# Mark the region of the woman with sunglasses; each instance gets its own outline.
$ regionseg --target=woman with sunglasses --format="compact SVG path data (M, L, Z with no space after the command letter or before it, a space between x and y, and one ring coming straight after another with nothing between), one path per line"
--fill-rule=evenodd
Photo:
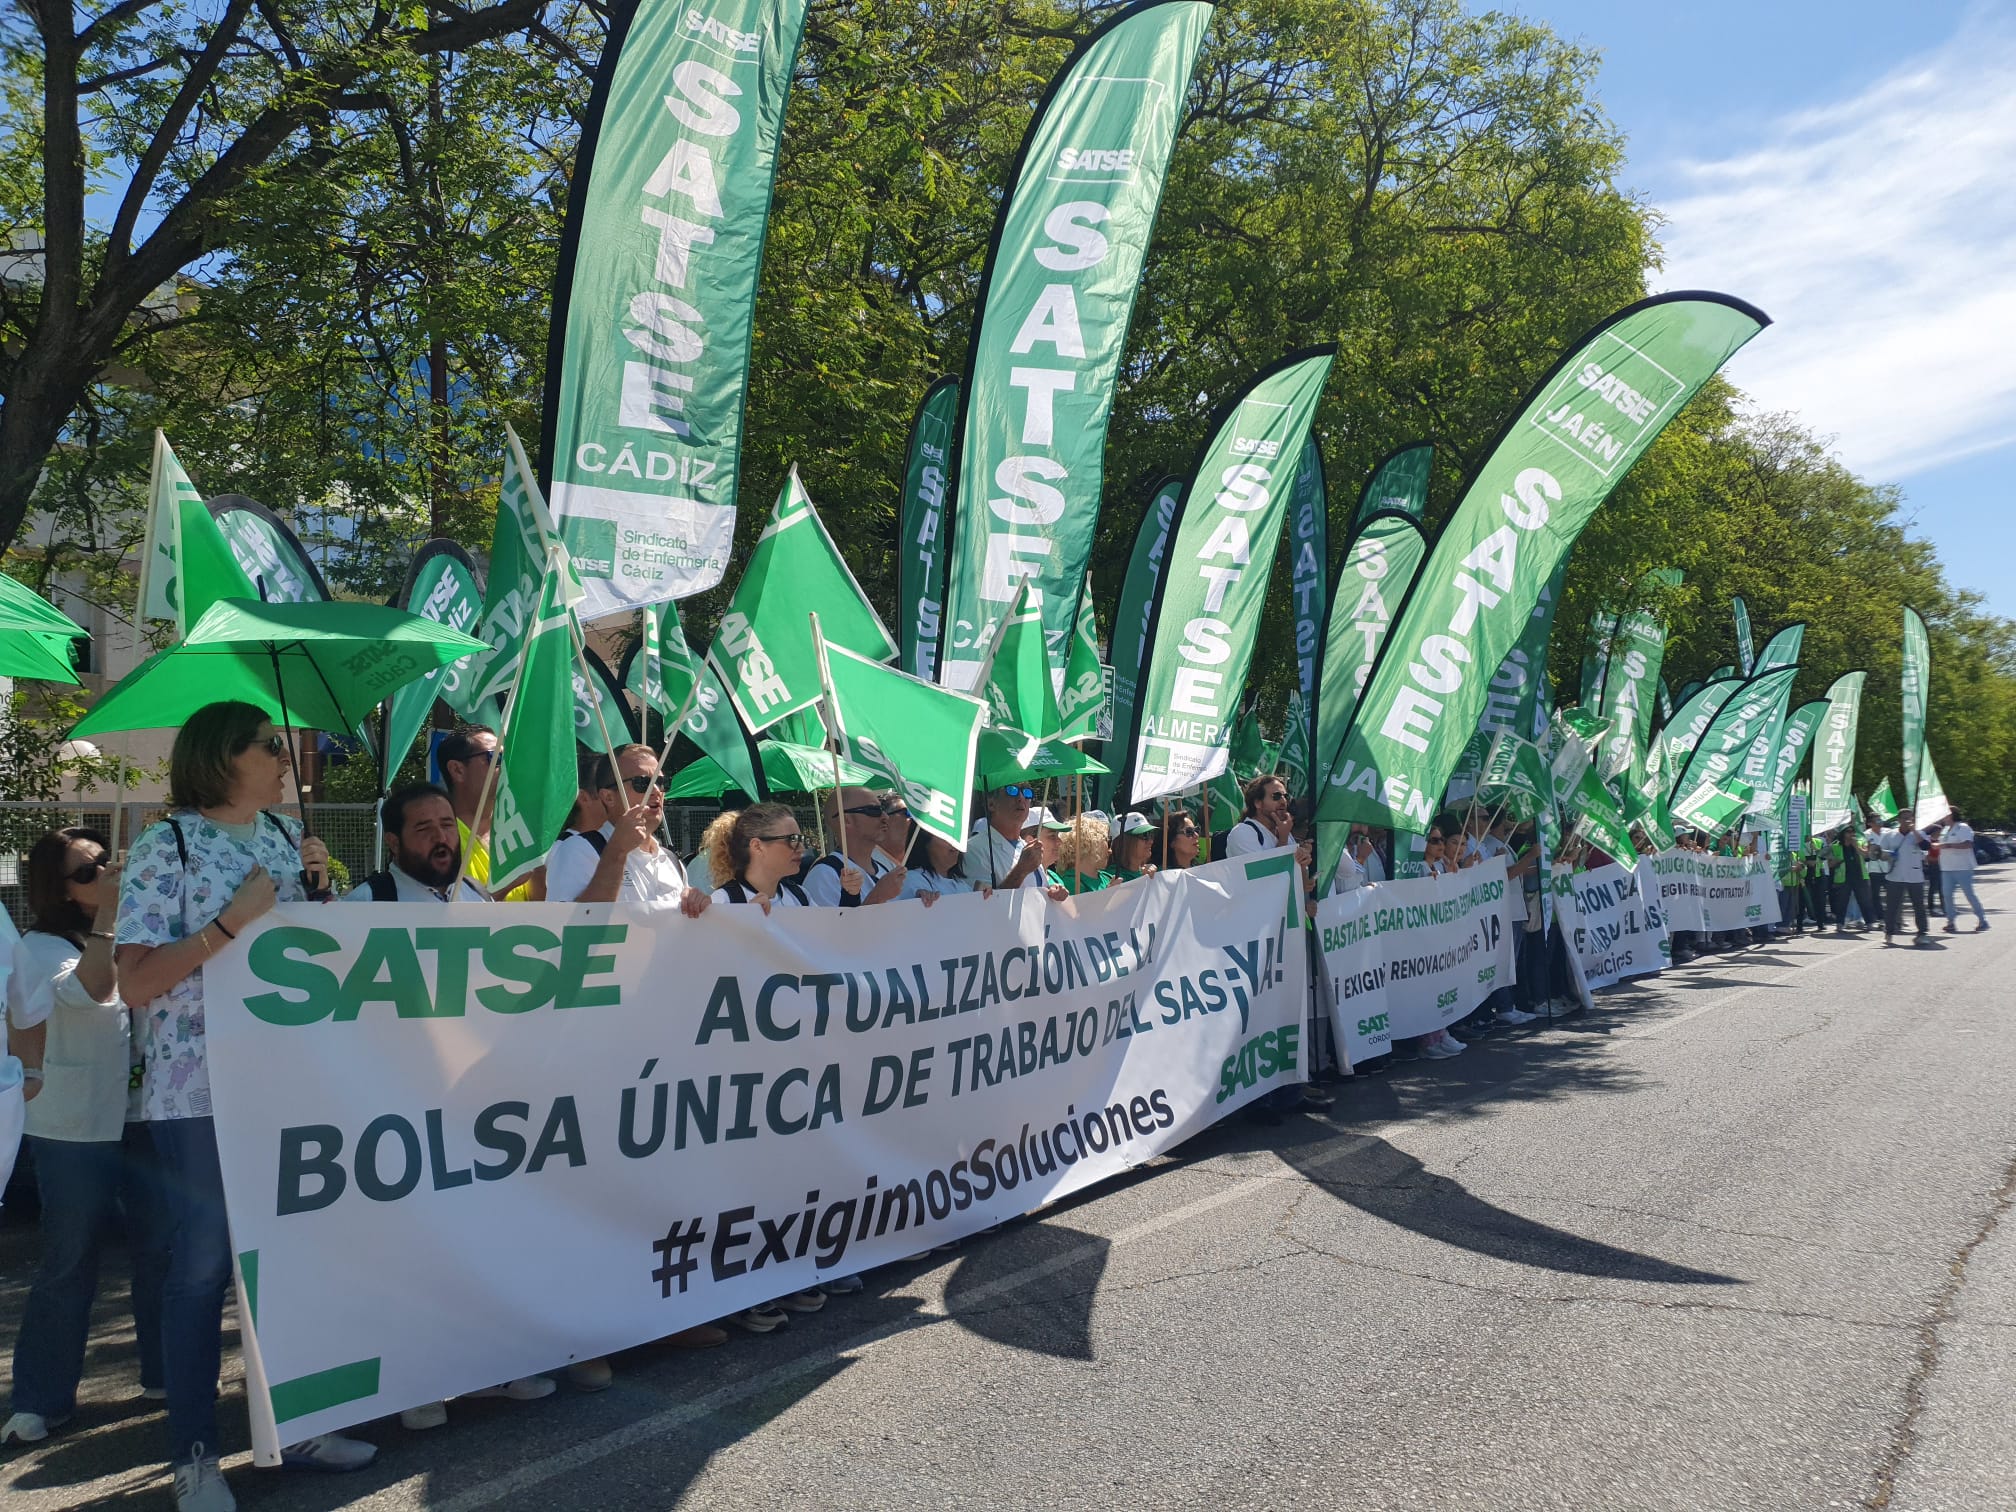
M732 816L725 835L726 880L713 892L712 902L733 904L756 903L767 913L774 907L810 907L807 896L796 880L804 847L804 837L794 812L785 804L765 802L754 805Z
M97 1284L101 1236L121 1207L132 1265L132 1302L143 1396L162 1397L160 1302L167 1261L168 1227L153 1145L133 1089L130 1019L118 993L112 947L119 900L119 872L108 856L103 835L86 828L63 828L41 836L29 852L26 883L32 924L14 949L7 1008L27 1084L26 1128L41 1202L42 1253L14 1353L12 1414L0 1432L0 1440L38 1441L73 1414Z
M794 812L784 804L764 801L737 813L726 835L726 860L732 874L711 895L717 904L757 904L767 916L775 907L813 907L795 879L806 840ZM826 1293L814 1287L753 1306L734 1316L735 1323L753 1333L768 1333L786 1324L790 1313L814 1313L824 1308ZM857 1277L834 1283L834 1290L858 1291L863 1288Z
M218 1467L219 1439L215 1409L221 1350L222 1309L232 1265L205 1054L203 966L210 958L235 950L244 931L277 903L307 900L304 875L326 876L329 852L319 839L302 839L298 823L270 812L282 800L290 762L287 742L261 709L246 702L222 702L199 709L177 733L170 758L170 815L140 833L123 869L115 944L118 985L141 1037L142 1101L166 1182L172 1231L161 1308L162 1353L171 1464L178 1507L227 1512L236 1506ZM359 1469L376 1455L372 1445L329 1433L286 1448L286 1463L335 1470Z
M1169 819L1165 837L1158 829L1156 842L1155 865L1158 870L1186 869L1195 864L1201 850L1201 830L1187 810L1177 809Z

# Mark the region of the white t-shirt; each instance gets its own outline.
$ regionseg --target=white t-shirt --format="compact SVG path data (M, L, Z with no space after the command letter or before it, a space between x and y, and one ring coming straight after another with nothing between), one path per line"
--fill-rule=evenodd
M1920 831L1899 834L1893 853L1889 881L1906 884L1923 882L1926 851Z
M628 853L616 900L653 912L678 908L688 884L684 866L668 848L659 843L654 848L640 847ZM599 865L601 855L584 836L570 835L555 846L547 860L547 901L572 903L586 889ZM606 842L613 834L613 824L605 823L599 831Z
M944 876L929 872L918 866L908 869L898 895L899 900L919 898L926 894L945 895L968 893L976 890L973 883L962 877Z
M1227 858L1259 853L1291 846L1292 841L1279 838L1254 819L1248 817L1241 820L1227 833L1226 850Z
M973 886L1002 886L1019 861L1024 843L1020 836L1004 836L983 817L973 830L973 843L969 844L963 868ZM1041 888L1043 884L1040 865L1026 876L1020 886L1026 888Z
M1332 891L1338 893L1352 891L1366 885L1370 881L1366 868L1355 859L1348 848L1341 855L1333 878Z
M1940 865L1943 873L1972 873L1975 867L1974 832L1964 822L1956 822L1942 834L1940 844Z
M140 1115L139 1098L129 1090L134 1063L128 1013L115 988L110 1002L98 1002L75 976L82 952L66 938L33 930L15 943L7 992L7 1016L16 1030L47 1024L43 1063L45 1078L40 1094L26 1106L26 1131L39 1137L72 1142L108 1142L120 1140L125 1122Z
M448 889L439 891L413 877L394 863L388 869L395 886L395 901L401 903L445 903L451 901L467 903L486 903L492 900L467 876L461 878L459 886L453 889L453 896L444 896ZM341 897L342 902L374 902L368 884L361 884Z
M863 874L865 881L860 897L864 900L875 884L890 869L877 857L864 867L835 851L809 868L800 883L813 907L839 907L844 894L840 867L824 864L828 860L839 860L841 867L852 865Z

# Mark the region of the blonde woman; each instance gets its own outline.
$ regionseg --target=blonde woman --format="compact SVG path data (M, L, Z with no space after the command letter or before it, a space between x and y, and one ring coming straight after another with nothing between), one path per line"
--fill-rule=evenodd
M1069 831L1060 836L1056 874L1067 892L1082 893L1105 889L1113 879L1106 869L1111 850L1108 827L1104 822L1087 814L1080 814L1073 820Z

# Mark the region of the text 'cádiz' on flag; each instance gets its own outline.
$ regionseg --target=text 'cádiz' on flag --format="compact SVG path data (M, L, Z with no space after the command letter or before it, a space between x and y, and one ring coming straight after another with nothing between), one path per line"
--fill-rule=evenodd
M832 642L818 642L826 673L826 723L842 756L887 777L904 795L911 817L921 828L963 851L968 843L971 801L977 778L976 749L987 711L981 700L927 683Z
M1670 420L1723 363L1767 323L1766 315L1739 300L1716 294L1674 293L1642 301L1602 324L1569 352L1516 413L1439 537L1399 620L1388 635L1321 801L1319 816L1423 832L1479 717L1491 678L1520 635L1545 584L1598 508Z
M973 689L1000 617L1009 611L1025 578L1033 583L1053 664L1062 665L1099 512L1106 438L1124 345L1197 53L1213 10L1200 0L1161 0L1124 9L1091 35L1062 70L1036 111L995 227L968 359L961 424L955 442L951 551L938 680L953 688Z
M1257 640L1278 545L1307 436L1335 356L1334 345L1292 354L1263 372L1222 417L1202 452L1177 514L1159 601L1154 609L1140 701L1140 729L1130 771L1129 800L1136 806L1207 782L1226 771L1233 727Z
M617 5L572 183L548 360L543 456L550 470L553 506L584 579L588 619L705 591L722 579L732 546L753 319L781 131L808 0L713 0L704 8L667 2Z
M818 613L826 642L882 662L895 658L898 649L854 578L801 485L794 466L780 493L771 519L750 555L707 657L748 730L756 734L821 698L819 662L807 615Z

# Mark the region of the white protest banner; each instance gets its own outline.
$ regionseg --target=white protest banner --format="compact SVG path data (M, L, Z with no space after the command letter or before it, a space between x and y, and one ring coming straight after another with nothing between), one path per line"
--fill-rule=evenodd
M913 901L845 911L716 906L696 920L605 905L281 906L206 969L207 1033L220 1154L239 1278L256 1452L267 1460L280 1444L642 1342L970 1234L1140 1164L1270 1090L1303 1080L1307 962L1293 854L1212 864L1054 903L1036 891L940 898L926 923Z
M1516 935L1510 904L1519 901L1507 884L1505 859L1500 857L1456 873L1374 885L1332 894L1319 904L1315 916L1327 979L1333 1028L1352 1064L1388 1052L1392 1039L1425 1034L1455 1021L1475 1009L1494 989L1514 982Z
M1579 958L1582 979L1589 988L1608 986L1629 977L1662 970L1670 961L1670 937L1658 900L1658 880L1646 857L1630 869L1614 864L1574 873L1566 879L1566 895L1571 904L1571 952Z
M1659 885L1658 903L1669 931L1724 932L1780 922L1776 885L1768 863L1763 857L1723 856L1673 848L1647 858Z

